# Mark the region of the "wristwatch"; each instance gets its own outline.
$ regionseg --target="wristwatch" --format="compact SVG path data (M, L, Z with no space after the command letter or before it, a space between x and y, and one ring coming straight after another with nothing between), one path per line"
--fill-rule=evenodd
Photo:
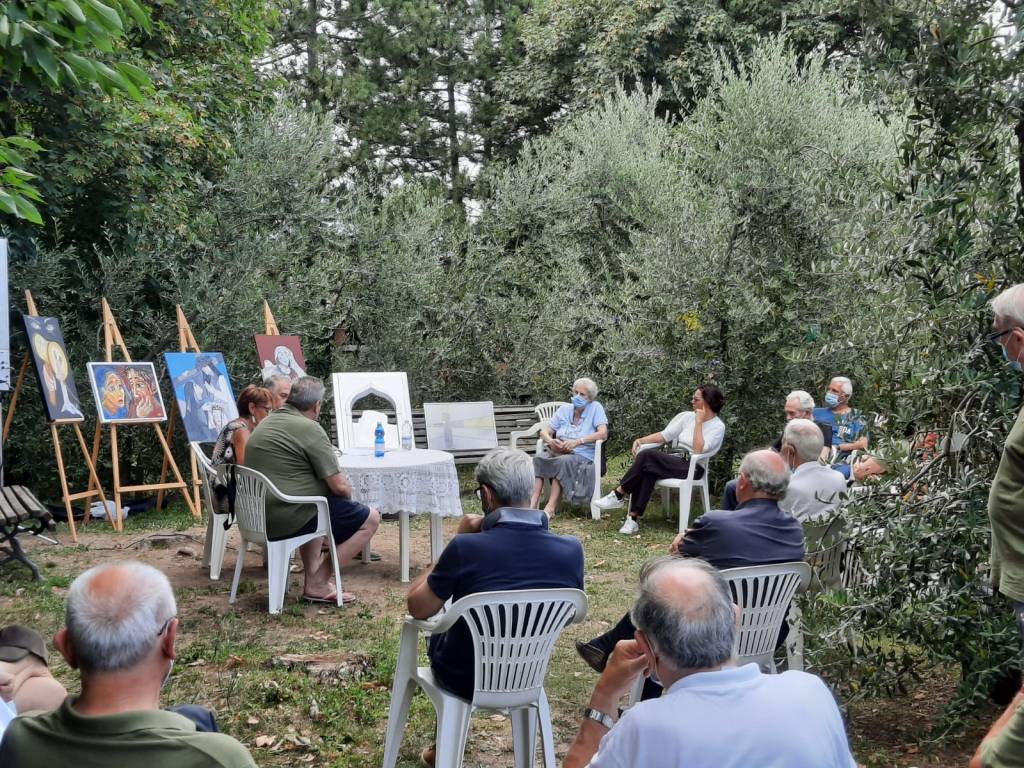
M588 707L584 709L583 715L584 719L588 719L593 720L602 725L607 729L611 729L614 725L615 721L612 717L605 713L595 709Z

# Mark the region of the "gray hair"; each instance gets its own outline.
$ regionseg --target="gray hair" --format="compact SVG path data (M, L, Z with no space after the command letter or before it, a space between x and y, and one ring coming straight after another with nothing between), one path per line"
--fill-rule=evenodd
M321 380L312 376L303 376L294 381L286 402L300 411L308 411L324 398L325 386Z
M641 571L639 593L631 613L633 624L643 631L656 651L677 669L705 669L721 665L732 657L736 633L735 613L730 589L724 577L704 560L666 556L647 562ZM663 575L682 572L695 581L693 594L674 594L660 583Z
M848 377L842 376L834 376L829 383L839 382L843 392L848 397L852 396L853 390L852 381Z
M527 506L534 486L534 470L532 458L523 451L507 447L499 447L488 452L477 465L474 476L478 483L485 484L492 488L501 506Z
M592 378L582 377L575 380L573 384L573 390L580 386L583 386L587 392L588 399L592 401L596 398L599 390L597 385Z
M810 412L815 408L815 402L812 396L807 392L803 390L792 390L786 397L787 404L791 400L796 400L799 407L802 410Z
M158 641L158 634L168 621L176 615L176 604L172 588L166 576L156 568L137 561L123 561L103 564L91 568L76 578L68 589L65 622L80 668L86 672L113 672L130 669L142 661Z
M824 438L819 426L809 419L798 418L790 421L786 424L783 435L783 443L792 445L800 459L805 462L815 461L819 458L824 445Z
M1006 289L993 299L991 303L995 322L997 326L1015 326L1024 327L1024 282Z
M287 383L287 384L291 385L292 381L290 377L282 374L275 373L264 378L263 382L265 387L273 390L277 384Z
M759 450L752 451L745 455L741 463L740 472L745 475L754 490L766 494L775 499L783 498L788 487L790 476L789 470L778 456L772 452ZM782 466L781 472L776 465Z

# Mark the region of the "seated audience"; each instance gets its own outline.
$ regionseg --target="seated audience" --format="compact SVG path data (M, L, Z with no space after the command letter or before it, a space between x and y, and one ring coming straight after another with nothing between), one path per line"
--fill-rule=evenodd
M1010 768L1024 765L1024 708L1024 689L1018 693L998 719L992 726L982 741L969 764L969 768Z
M256 426L273 411L273 395L269 389L248 384L240 393L237 402L239 417L227 423L218 436L212 451L211 462L214 466L226 464L239 464L244 465L246 444Z
M49 669L45 642L39 633L27 627L16 625L10 625L0 630L0 699L10 705L15 713L24 713L36 710L51 710L59 707L67 695L66 688L53 677Z
M807 419L794 419L788 423L784 431L781 455L791 469L790 481L785 496L779 503L780 508L789 513L802 522L816 520L830 515L846 494L846 480L843 475L828 466L822 465L819 459L823 445L822 434L815 423Z
M329 506L332 536L340 564L348 563L370 540L378 528L380 518L378 512L351 500L351 485L341 472L330 440L318 422L325 386L316 377L304 376L293 382L286 404L266 417L247 442L244 465L265 475L282 493L289 495L326 497ZM304 599L313 602L336 603L333 566L330 556L322 555L322 541L315 539L299 547L304 569ZM270 540L279 540L315 531L317 523L317 511L313 505L287 503L268 497L266 504L267 535ZM354 600L353 596L346 593L343 600Z
M540 430L540 437L551 456L534 458L535 483L529 506L533 508L538 507L545 478L550 480L550 494L544 510L550 517L555 514L562 494L573 504L588 502L593 496L595 477L594 467L595 453L594 443L608 438L608 421L603 406L594 399L599 391L593 379L579 378L573 385L572 403L560 406L549 425Z
M797 671L766 675L753 662L737 668L733 654L738 614L725 579L709 565L700 561L665 558L646 564L641 574L639 595L632 612L637 629L634 638L620 642L595 687L578 734L565 759L564 768L674 768L681 766L748 768L755 766L784 766L788 768L855 768L841 716L832 694L817 676ZM663 697L636 704L616 719L618 704L640 674L656 676L666 688Z
M166 765L178 768L254 768L255 764L245 747L227 734L200 732L194 721L183 715L159 709L160 691L173 669L178 622L174 595L166 576L153 567L137 562L113 562L91 568L72 582L67 594L65 628L58 631L52 641L71 668L81 671L81 696L68 696L55 711L17 717L9 724L0 747L0 765L22 768L50 768L57 766L147 768Z
M410 587L407 599L408 612L415 618L426 619L439 612L448 598L454 601L474 593L521 589L567 588L584 589L584 549L576 537L555 534L548 529L548 518L541 510L527 508L534 481L532 459L524 452L509 448L498 448L489 452L478 464L475 473L484 516L470 516L460 523L460 532L448 543L436 564L427 568ZM434 678L446 690L464 699L471 699L474 688L473 648L469 628L461 620L447 632L430 637L428 653ZM422 756L426 763L433 765L434 751L432 747L425 750Z
M619 533L629 535L639 533L638 520L643 514L658 480L672 478L686 478L689 470L690 457L653 450L643 450L643 446L655 446L678 443L690 454L716 453L721 447L725 434L725 426L718 415L724 405L725 398L719 387L707 383L695 390L691 403L693 410L677 414L664 430L636 439L632 445L633 462L614 490L596 502L598 508L611 510L622 507L625 494L631 495L628 514ZM696 467L695 480L703 477L704 467Z
M797 418L811 419L815 406L812 396L803 390L794 390L787 395L784 405L784 416L787 423ZM738 503L736 497L736 479L732 479L727 482L724 490L721 508L725 510L735 509ZM823 423L816 422L823 436L823 442L831 443L831 427ZM773 450L780 451L782 444L782 435L772 446ZM827 452L823 449L823 459L827 457Z
M271 392L273 405L272 410L279 410L287 401L292 385L292 380L289 376L282 374L272 374L264 379L263 386Z
M719 569L799 561L803 559L805 552L804 532L800 522L779 507L789 484L789 471L781 456L768 448L748 453L742 460L737 486L739 505L734 511L713 510L695 520L691 528L674 539L669 552L683 557L700 558ZM596 671L602 671L616 643L633 637L635 628L628 613L614 628L586 643L576 642L577 653ZM645 697L653 691L648 687Z
M814 420L830 425L832 429L832 445L837 451L833 466L849 480L851 468L847 462L850 453L856 450L867 451L868 439L866 431L866 419L860 412L848 404L853 391L851 379L837 375L831 380L824 398L827 407L814 409Z

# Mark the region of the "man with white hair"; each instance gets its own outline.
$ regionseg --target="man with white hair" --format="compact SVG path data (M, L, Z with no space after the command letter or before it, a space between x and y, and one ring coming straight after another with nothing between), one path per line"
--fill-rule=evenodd
M1022 409L1007 437L996 473L992 482L988 503L988 513L992 530L990 548L991 576L993 587L1012 602L1018 628L1024 638L1024 411ZM1024 358L1024 284L1017 284L999 294L992 302L994 317L990 340L1000 345L1003 357L1014 371L1020 372Z
M827 424L832 427L832 445L837 451L836 462L833 467L849 480L850 474L850 466L846 461L852 452L858 450L865 451L868 447L868 437L866 433L866 420L859 410L853 408L848 404L853 392L852 381L846 376L836 376L831 379L824 398L827 407L815 408L813 414L814 421Z
M817 425L809 419L797 418L788 422L784 431L781 452L782 457L788 464L791 470L790 482L784 497L779 503L780 508L789 513L801 522L816 520L830 515L846 493L846 480L841 473L820 463L819 459L823 446L823 437Z
M679 766L713 766L717 768L745 768L770 765L791 768L853 768L855 764L836 702L823 682L812 674L795 671L766 676L754 662L737 668L733 652L738 614L724 577L702 561L664 558L647 563L641 573L639 595L632 612L636 629L635 638L620 642L596 685L575 740L564 761L564 768L675 768ZM635 704L617 720L618 703L641 673L658 677L665 689L664 696Z
M65 627L54 634L53 643L71 668L81 671L81 695L67 698L55 711L15 718L7 728L0 749L0 765L21 768L51 768L55 766L141 768L255 768L255 764L244 745L224 734L198 731L194 720L159 708L160 691L173 669L178 622L174 594L165 575L153 567L137 562L112 562L93 567L74 580L67 593Z
M426 619L439 612L448 598L456 601L470 594L519 589L584 588L583 574L584 554L580 541L572 536L554 534L548 527L548 517L542 510L528 508L534 482L533 460L523 451L510 448L497 448L487 453L477 466L475 476L484 516L467 516L460 524L460 533L448 543L436 564L426 569L410 587L407 598L407 609L414 618ZM464 621L460 621L446 633L431 636L428 653L434 678L443 688L464 699L471 699L474 688L473 648L470 632ZM424 762L433 765L434 751L430 746L422 755Z
M272 410L276 411L282 408L286 403L292 387L292 378L283 374L278 374L274 373L264 379L264 387L271 391L272 399Z
M352 500L350 483L340 470L330 439L318 422L325 390L323 383L315 377L303 376L293 382L286 404L263 419L246 444L244 465L265 475L283 494L297 496L322 496L327 500L331 525L331 532L339 563L346 564L360 552L377 531L380 519L378 511ZM299 547L304 569L303 599L317 603L336 603L332 558L322 554L322 539L314 539ZM311 504L282 502L268 497L266 505L267 536L272 541L314 532L317 525L317 509ZM346 592L343 603L355 598Z
M779 454L768 448L747 453L742 460L737 485L738 507L734 510L713 510L699 517L686 532L676 536L670 546L670 553L684 557L700 558L719 569L801 561L805 554L805 536L800 522L780 508L780 502L785 496L789 481L789 469ZM614 628L586 643L576 642L577 653L596 671L602 671L617 641L632 638L635 628L628 613ZM646 690L645 697L654 691Z

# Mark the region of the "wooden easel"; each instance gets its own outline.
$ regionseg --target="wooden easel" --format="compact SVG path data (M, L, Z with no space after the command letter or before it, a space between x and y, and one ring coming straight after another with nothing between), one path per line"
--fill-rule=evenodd
M95 468L95 460L89 450L81 429L81 420L65 419L48 422L50 429L61 485L64 504L72 540L77 545L77 533L72 508L72 502L83 499L87 501L97 496L101 499L106 516L114 528L118 528L110 510ZM90 482L86 491L71 493L69 489L58 427L69 424L73 429L80 449L89 471ZM3 427L2 440L6 443L17 403L30 362L31 350L27 349L24 355ZM31 316L38 316L38 310L30 290L25 290L27 313ZM86 524L90 517L88 508L82 524ZM98 442L98 424L96 437Z
M123 521L121 509L121 493L159 491L174 488L182 488L185 501L194 517L200 517L197 505L193 504L193 499L172 455L170 448L159 423L153 421L152 425L163 450L165 463L170 466L176 482L164 482L131 486L121 485L118 449L117 424L110 424L111 458L113 474L113 484L118 530L123 530ZM105 354L105 360L109 363L113 362L113 350L115 346L120 350L125 362L133 362L127 349L106 298L101 298ZM94 442L93 461L98 457L99 439Z
M265 326L265 335L273 335L271 336L281 335L268 303L265 299L263 302L263 311Z
M176 317L178 333L179 352L187 352L191 351L197 353L201 351L180 305L176 305ZM200 509L200 496L201 480L198 472L197 459L189 446L189 454L192 483L193 509ZM176 422L177 410L177 399L173 394L173 381L172 383L172 399L169 419L167 427L166 438L168 445L172 444ZM162 465L160 476L160 484L165 483L168 467L168 459L165 454ZM163 504L164 490L158 492L156 505L157 509L161 509Z

